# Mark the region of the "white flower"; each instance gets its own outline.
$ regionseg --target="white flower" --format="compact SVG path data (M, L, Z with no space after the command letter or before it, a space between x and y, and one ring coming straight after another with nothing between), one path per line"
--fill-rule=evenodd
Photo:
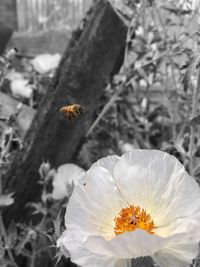
M70 252L72 261L81 266L88 267L103 267L130 266L132 258L150 255L154 261L162 267L186 267L198 253L198 243L200 239L200 189L195 180L188 175L183 166L176 158L164 152L153 150L135 150L125 154L121 157L115 156L110 156L99 160L89 169L74 190L67 207L65 218L66 229L58 241L58 246L63 246Z
M11 87L12 94L17 97L31 98L33 94L33 89L31 85L29 84L29 80L25 79L21 73L13 71L9 72L6 77L11 81L10 87Z
M47 54L40 54L35 57L31 62L33 66L33 67L38 73L43 74L48 72L58 67L61 57L62 56L58 53L57 53L53 55L49 54L45 53Z
M69 197L72 191L74 185L77 185L79 180L80 179L84 176L85 172L85 170L75 164L69 163L61 165L59 168L58 168L53 180L53 187L52 198L57 199L61 199L65 197Z

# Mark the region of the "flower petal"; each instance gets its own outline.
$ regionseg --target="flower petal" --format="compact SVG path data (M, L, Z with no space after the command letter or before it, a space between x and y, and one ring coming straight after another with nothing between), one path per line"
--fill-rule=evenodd
M191 264L193 259L197 256L198 250L198 245L191 244L187 244L180 246L180 244L176 244L176 248L179 247L179 249L182 249L180 254L180 250L171 250L167 248L161 250L153 255L153 260L161 267L188 267L190 263Z
M112 156L108 156L100 159L93 164L92 167L101 167L107 169L110 174L113 175L113 171L115 164L119 161L120 157L115 155L110 155Z
M119 259L115 257L109 257L108 255L104 255L104 257L94 252L92 252L86 248L85 247L81 240L83 241L84 240L84 236L74 231L65 231L62 235L57 242L59 247L64 247L70 250L71 261L81 266L82 267L104 267L102 266L111 267L131 267L131 260L125 259Z
M198 184L188 175L183 166L176 158L164 152L153 150L134 150L134 151L124 154L116 164L114 168L114 178L122 194L127 201L129 201L130 205L138 205L146 210L150 214L154 221L155 225L161 227L169 224L180 217L186 217L192 215L200 206L200 190Z
M179 266L183 267L184 266L188 266L197 255L199 250L200 230L199 220L200 221L199 215L195 217L190 217L186 219L180 219L179 221L179 225L172 232L178 232L179 230L179 234L173 236L177 236L178 237L174 240L170 240L172 241L164 248L155 253L154 257L153 257L156 262L160 264L164 267L168 267L170 262L174 264L169 266Z
M125 204L119 196L113 179L111 175L108 170L102 167L93 166L80 181L78 186L76 186L68 204L67 209L65 220L66 222L66 227L80 227L81 231L85 231L92 234L102 234L108 237L106 238L111 238L115 236L114 229L115 224L114 219Z
M127 232L123 234L119 235L114 238L110 240L106 240L100 236L90 236L85 242L84 247L92 252L94 251L98 254L102 255L108 254L106 255L115 257L117 255L118 258L131 258L129 259L146 256L152 255L165 246L169 242L169 238L164 238L154 235L149 234L145 231L139 229L133 232Z
M198 252L198 242L196 242L192 239L189 240L189 236L185 236L182 234L177 234L167 238L160 237L155 235L150 235L142 230L135 230L137 231L122 234L111 240L106 240L102 237L96 236L90 236L84 243L86 244L83 246L92 252L95 250L95 253L99 254L103 256L113 257L117 256L122 259L143 257L146 256L153 256L154 260L158 258L157 262L159 262L159 258L163 258L163 254L167 254L174 259L174 258L178 261L187 263L187 264L191 263L193 258L195 258ZM169 264L165 267L170 266Z

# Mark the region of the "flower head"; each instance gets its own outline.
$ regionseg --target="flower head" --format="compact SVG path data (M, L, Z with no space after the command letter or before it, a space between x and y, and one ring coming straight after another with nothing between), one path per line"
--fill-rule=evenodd
M85 172L86 171L77 165L72 163L68 163L61 165L57 170L57 171L53 180L53 187L52 198L58 200L58 199L62 199L71 195L73 188L73 186L78 184L79 179L80 179L84 176Z
M149 256L162 267L180 267L187 266L198 253L198 243L200 239L200 188L193 178L188 175L183 166L176 158L164 152L153 150L135 150L120 156L111 156L101 159L93 164L76 186L68 204L65 219L66 229L58 241L58 246L64 246L70 253L72 261L81 266L88 267L104 267L129 266L133 258Z

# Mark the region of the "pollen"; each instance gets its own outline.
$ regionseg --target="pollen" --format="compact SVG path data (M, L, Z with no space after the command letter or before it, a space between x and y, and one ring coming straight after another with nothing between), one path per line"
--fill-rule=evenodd
M114 222L115 220L115 224L114 231L116 235L122 234L125 232L131 232L136 230L137 229L141 229L146 231L150 234L154 234L154 231L153 231L156 227L150 215L146 213L146 211L138 206L132 206L132 205L127 208L121 208L123 209L119 212L119 216L115 217Z

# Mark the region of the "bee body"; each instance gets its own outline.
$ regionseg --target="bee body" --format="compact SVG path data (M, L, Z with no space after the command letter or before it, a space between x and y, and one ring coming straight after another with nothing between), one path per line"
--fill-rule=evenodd
M71 105L65 106L60 109L60 112L64 113L66 117L70 120L77 117L83 113L85 112L86 108L83 106L78 104L75 104Z

